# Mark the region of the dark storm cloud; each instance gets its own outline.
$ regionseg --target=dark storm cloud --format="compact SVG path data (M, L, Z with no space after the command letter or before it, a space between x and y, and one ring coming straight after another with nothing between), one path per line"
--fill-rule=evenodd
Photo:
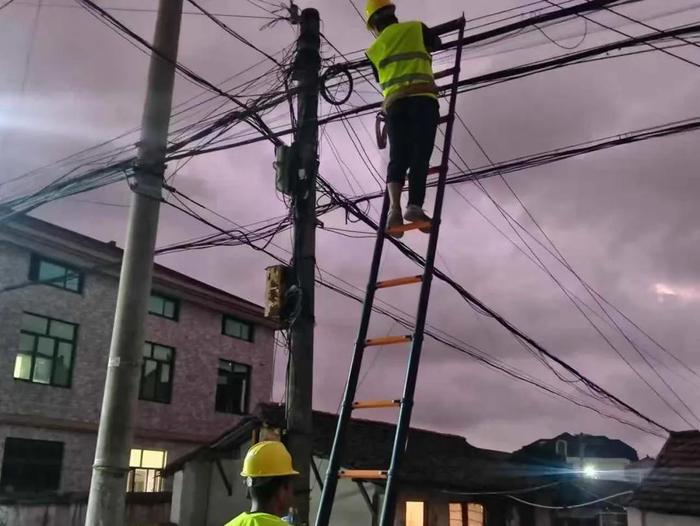
M700 160L695 135L659 140L598 153L507 176L510 183L576 270L598 290L684 359L698 366L700 291L698 181L695 170ZM16 53L2 53L3 91L0 107L7 174L17 174L139 125L147 58L80 9L43 8L24 92L20 93L34 7L17 5L0 14L0 44ZM499 161L695 115L700 108L697 69L665 55L653 54L571 67L465 94L460 100L460 113L492 159ZM668 410L591 328L551 280L481 218L452 190L448 189L438 265L514 323L632 405L674 428L688 427ZM474 445L511 450L538 438L566 431L607 434L628 440L644 453L656 453L661 441L563 401L489 369L428 339L416 403L415 424L465 435ZM174 186L241 224L285 214L286 208L273 191L272 146L265 143L195 159L179 172ZM360 305L318 287L315 404L320 409L336 411L346 374L360 314ZM568 389L496 324L473 311L448 287L436 282L429 315L430 323L563 390ZM272 261L262 254L241 247L163 256L158 261L257 302L262 300L265 267ZM201 17L185 17L180 59L206 78L216 83L260 60L260 56L236 42ZM65 201L38 210L40 216L101 239L123 241L127 209ZM318 265L360 287L366 283L372 240L352 240L327 232L318 232ZM537 34L529 34L502 44L523 50L505 54L498 45L468 51L465 77L564 52ZM387 347L367 354L360 395L370 398L399 397L407 350ZM321 163L323 174L346 193L377 188L339 124L325 128L350 168L343 174L324 139ZM324 20L323 32L348 53L365 47L371 40L346 0L315 2ZM695 410L700 411L697 385L666 355L636 333L634 340ZM231 26L270 53L291 44L293 32L282 24L270 31L258 31L259 23L230 19ZM164 206L158 245L209 233L209 229ZM441 9L426 13L424 2L404 0L401 15L437 23L460 15L464 2L440 1ZM486 188L517 220L541 237L502 182L495 178L484 182ZM665 389L621 336L596 317L592 317L626 357L659 390ZM458 189L512 238L519 241L483 193L472 184L462 184ZM486 160L462 128L456 129L456 144L471 167L486 165ZM535 249L563 283L594 308L583 287L540 249ZM127 205L130 196L124 185L116 185L79 198ZM150 40L154 18L152 14L119 12L119 18ZM414 274L415 267L390 250L382 268L382 277ZM413 314L417 290L404 290L381 295L390 303ZM515 6L519 2L482 0L471 3L469 17ZM387 153L378 152L359 122L355 125L373 162L383 171ZM402 333L397 324L376 316L371 334ZM663 27L700 18L700 10L654 21ZM180 102L199 92L194 86L178 78L175 98ZM212 10L254 14L230 3L211 0L205 5ZM644 3L626 9L631 15L652 16L660 7ZM284 353L277 353L276 398L282 394ZM604 31L592 31L584 46L619 38ZM322 218L326 225L349 228L340 212ZM557 37L581 30L580 19L550 34ZM406 237L416 249L424 249L426 240ZM288 234L275 239L281 248L289 248ZM647 32L625 23L624 30L636 35ZM113 5L142 7L141 3L114 0ZM610 15L595 15L607 23L622 24ZM691 4L680 0L668 6L668 11ZM372 130L372 118L365 118L363 127ZM206 215L225 227L225 221Z

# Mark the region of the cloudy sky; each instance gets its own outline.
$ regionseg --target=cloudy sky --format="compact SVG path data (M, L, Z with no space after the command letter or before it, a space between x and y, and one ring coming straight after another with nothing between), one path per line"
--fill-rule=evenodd
M508 183L577 273L602 295L687 364L700 371L700 250L700 222L697 136L687 134L608 150L506 176ZM0 183L139 126L149 58L70 0L18 0L0 12ZM628 343L573 276L521 231L552 274L590 307L582 307L616 349L606 343L552 279L518 249L528 251L493 204L492 198L545 245L545 239L501 179L493 178L480 187L468 182L448 189L437 265L553 352L632 405L674 430L700 425ZM700 114L699 68L668 55L657 52L565 68L461 95L458 110L491 159L499 161L690 117ZM487 368L428 339L418 387L414 425L461 434L476 446L509 450L561 432L605 434L627 440L643 454L656 454L663 440L625 426ZM274 190L272 146L262 143L201 157L183 166L171 184L225 217L244 225L285 214L285 206ZM574 393L494 322L478 314L442 283L435 283L428 321L434 326L566 392ZM335 412L341 395L361 306L321 288L317 290L315 407ZM465 50L463 78L567 52L556 45L583 48L623 37L593 23L578 19L540 31L526 32L489 45ZM215 85L235 76L229 87L266 72L272 64L264 62L236 77L263 57L232 38L203 16L187 14L183 26L179 60ZM273 260L246 247L223 247L160 257L159 262L254 301L262 302L265 268ZM41 207L34 215L94 237L123 244L130 192L123 183ZM342 193L353 194L374 191L380 187L363 163L341 123L325 127L321 147L321 171ZM319 268L362 288L369 269L372 238L351 239L323 229L318 234ZM614 319L660 375L695 413L700 414L700 380L615 314ZM325 36L344 53L358 52L371 41L349 0L299 1L300 6L320 9ZM398 398L406 353L398 347L368 352L360 398ZM646 0L619 10L659 28L700 22L700 3L685 0ZM290 46L296 33L284 22L263 30L264 19L225 16L221 19L268 53ZM133 30L151 41L157 1L113 0L98 2ZM212 232L207 227L168 207L163 207L158 242L161 246ZM398 15L435 24L458 17L466 3L444 0L428 11L419 0L402 0ZM206 8L221 15L270 16L248 1L200 0ZM387 156L372 142L372 116L352 122L372 162L383 172ZM470 167L482 166L488 161L463 128L456 128L456 147ZM475 0L469 3L468 19L530 3L524 0ZM381 273L389 278L414 273L415 268L389 249ZM591 18L633 36L650 31L608 12ZM415 310L417 289L382 294L381 298L408 312ZM0 186L2 199L63 174L46 170L29 183ZM176 104L202 93L200 88L177 78ZM370 333L383 336L398 331L392 321L375 316ZM362 231L338 213L321 218L326 226ZM283 390L284 351L279 350L275 396L279 401ZM291 237L284 232L271 249L286 259ZM376 93L364 84L349 103L378 99ZM700 63L700 52L694 48L676 48L673 52ZM412 247L424 250L426 238L416 234L405 238ZM690 422L685 422L641 380L641 376ZM267 118L282 125L288 117L282 107ZM220 217L203 213L220 226L231 226ZM373 418L391 418L391 414L377 412ZM336 55L325 45L324 57ZM136 142L133 134L119 144ZM470 22L473 27L492 19ZM344 171L332 150L337 149Z

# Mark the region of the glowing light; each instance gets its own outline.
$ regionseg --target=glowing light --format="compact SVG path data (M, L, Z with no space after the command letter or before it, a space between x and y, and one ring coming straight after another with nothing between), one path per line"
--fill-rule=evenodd
M598 470L592 465L585 465L583 469L583 475L587 478L597 478L598 472Z
M668 298L673 298L687 301L700 300L700 290L692 287L676 287L662 283L657 283L652 287L659 301L662 302Z

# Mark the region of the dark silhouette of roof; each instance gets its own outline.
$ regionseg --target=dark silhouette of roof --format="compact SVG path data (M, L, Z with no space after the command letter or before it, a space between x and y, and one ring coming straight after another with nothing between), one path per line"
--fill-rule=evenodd
M630 501L629 506L648 511L685 515L700 516L700 431L673 432L667 441L658 458L654 468L641 484Z
M553 438L547 439L541 439L525 446L513 454L516 458L531 461L564 460L557 452L557 442L564 441L567 445L567 457L578 457L581 453L581 446L583 446L583 455L587 458L618 458L627 459L633 462L638 461L638 455L635 449L620 440L602 436L583 434L575 435L568 433L563 433Z
M547 477L541 477L529 467L510 462L510 453L478 448L470 444L461 436L411 428L403 467L399 476L400 482L415 485L428 485L445 489L466 490L511 490L540 483ZM393 442L395 426L389 423L357 419L352 419L346 438L345 455L341 465L347 469L387 469ZM246 419L213 442L173 462L166 467L164 474L168 475L178 470L189 460L207 456L211 458L239 447L251 438L251 425L264 424L271 427L283 427L285 410L283 405L260 404L254 417ZM313 455L320 458L329 458L337 422L337 415L313 411Z

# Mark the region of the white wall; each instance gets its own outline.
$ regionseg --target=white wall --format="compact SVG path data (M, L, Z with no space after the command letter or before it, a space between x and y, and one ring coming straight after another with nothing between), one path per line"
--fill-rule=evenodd
M636 508L628 508L628 526L700 526L700 517L694 516L674 515L643 511Z

